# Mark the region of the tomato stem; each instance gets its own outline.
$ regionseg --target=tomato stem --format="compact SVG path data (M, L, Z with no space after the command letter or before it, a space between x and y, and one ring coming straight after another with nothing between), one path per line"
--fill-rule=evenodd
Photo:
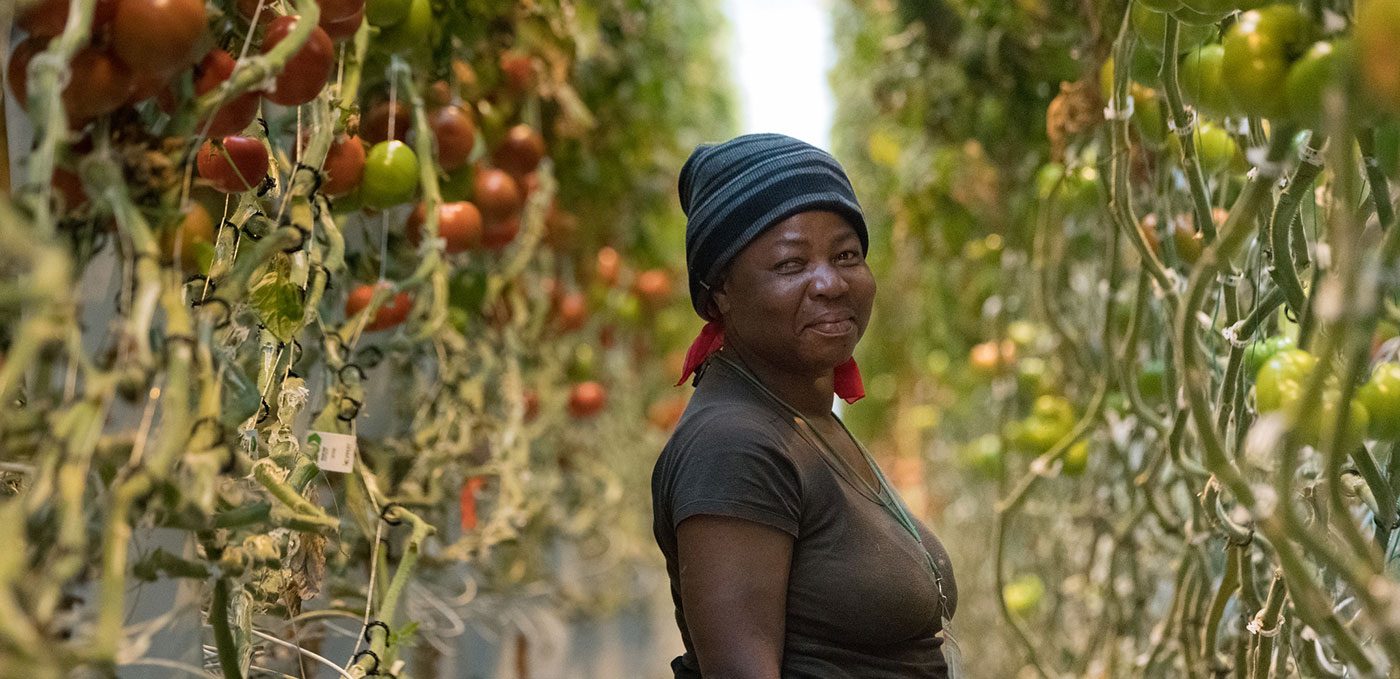
M1165 13L1166 26L1163 50L1163 59L1160 76L1181 152L1182 170L1187 180L1196 228L1202 233L1205 244L1211 244L1216 238L1216 228L1212 217L1208 190L1200 164L1195 140L1197 135L1196 114L1187 114L1180 90L1177 61L1180 23L1172 13Z

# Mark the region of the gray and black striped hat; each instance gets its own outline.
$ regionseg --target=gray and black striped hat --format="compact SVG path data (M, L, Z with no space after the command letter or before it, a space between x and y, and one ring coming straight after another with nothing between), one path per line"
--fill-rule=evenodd
M768 227L805 211L828 210L844 216L856 231L864 251L868 251L868 233L858 201L842 166L828 153L805 142L781 134L766 133L741 136L719 144L698 145L681 169L678 185L682 209L687 216L686 245L690 292L693 306L703 319L711 320L706 314L710 296L708 287L734 257Z

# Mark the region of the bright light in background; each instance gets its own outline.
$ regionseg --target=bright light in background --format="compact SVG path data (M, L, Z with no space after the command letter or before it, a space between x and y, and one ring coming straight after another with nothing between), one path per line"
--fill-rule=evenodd
M740 96L742 133L776 132L792 136L824 149L830 149L830 133L834 101L826 75L834 63L831 24L831 8L826 0L724 0L724 10L731 23L735 43L732 61Z

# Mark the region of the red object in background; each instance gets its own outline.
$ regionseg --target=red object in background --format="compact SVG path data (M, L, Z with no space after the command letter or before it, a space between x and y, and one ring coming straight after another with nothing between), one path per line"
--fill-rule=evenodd
M478 522L478 516L476 504L476 493L485 487L485 477L475 476L466 480L461 488L460 501L461 529L465 531L474 530Z

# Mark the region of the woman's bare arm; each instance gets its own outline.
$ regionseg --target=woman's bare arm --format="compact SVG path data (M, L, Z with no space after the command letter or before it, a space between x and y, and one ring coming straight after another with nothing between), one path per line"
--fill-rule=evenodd
M705 679L779 679L785 628L786 592L794 538L780 530L744 519L699 514L682 521L677 528L680 591L687 627Z

